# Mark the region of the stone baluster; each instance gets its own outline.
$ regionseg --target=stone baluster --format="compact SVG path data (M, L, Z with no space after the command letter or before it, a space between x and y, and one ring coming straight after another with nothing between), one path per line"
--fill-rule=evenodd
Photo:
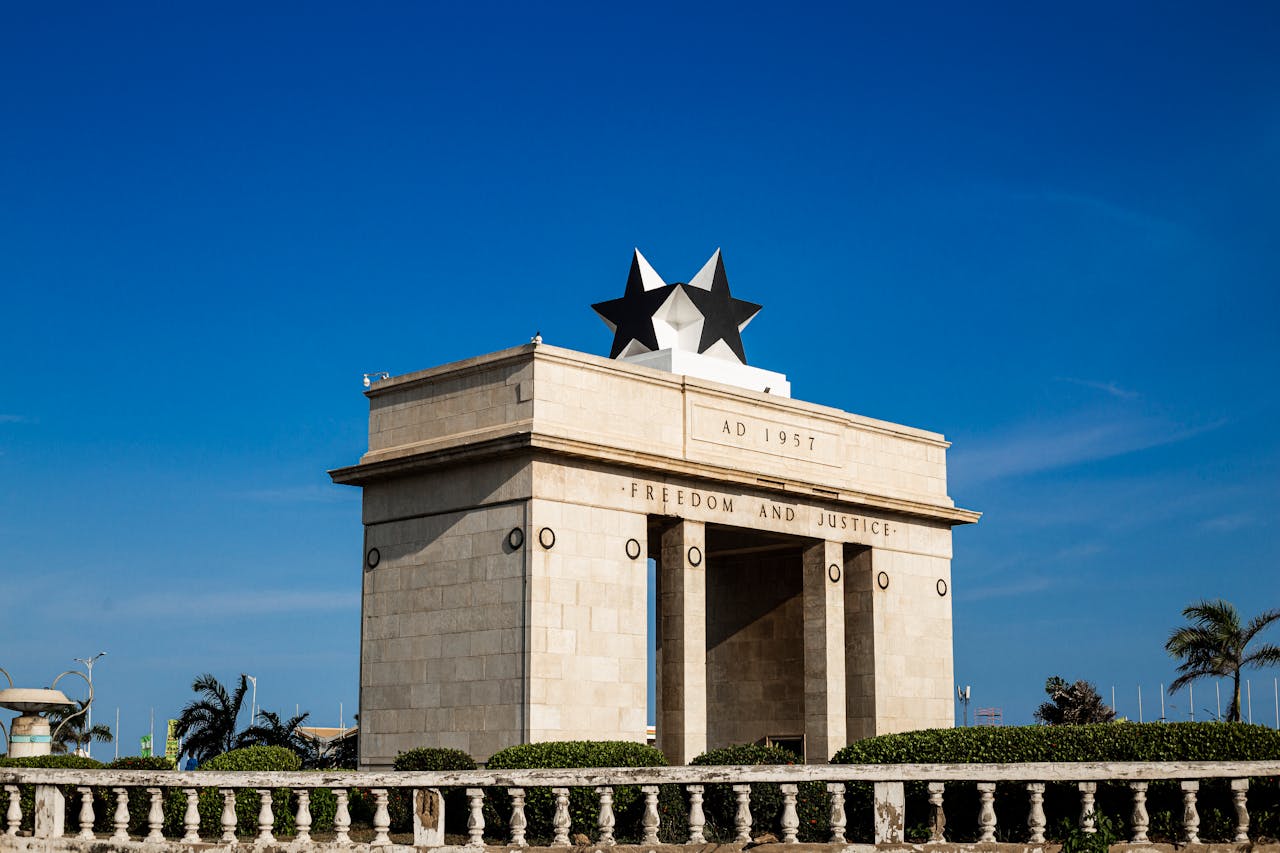
M236 791L231 788L220 788L223 799L223 807L220 818L220 824L222 831L220 842L227 845L234 845L236 841L237 820L236 803Z
M978 842L994 842L997 819L994 807L994 801L995 783L989 782L981 782L976 784L980 797L980 808L978 821L980 832Z
M796 803L798 791L798 784L780 784L779 788L783 798L783 809L780 822L783 843L790 844L798 843L798 837L799 819L796 808Z
M741 784L731 786L736 798L737 806L734 820L735 826L735 843L750 843L752 839L750 834L752 825L752 817L750 809L750 798L751 788L749 784Z
M351 822L349 809L348 790L344 788L333 789L336 803L334 821L335 843L344 846L352 844L349 834Z
M370 846L389 846L391 842L389 837L390 819L388 808L388 790L384 788L374 788L372 792L375 802L375 809L373 819L375 834Z
M198 790L194 788L184 788L186 803L184 815L184 834L181 840L183 844L195 844L201 841L199 834L200 818L198 806Z
M601 786L594 789L599 798L598 828L599 832L598 844L602 846L613 846L617 843L614 836L615 818L613 807L613 788L608 786Z
M705 833L705 816L703 808L704 786L699 784L692 784L685 786L689 796L688 824L689 828L688 844L706 844Z
M1078 787L1080 794L1081 808L1079 818L1079 827L1084 833L1091 834L1096 833L1096 816L1095 797L1097 786L1097 782L1079 782Z
M553 831L554 835L551 847L566 847L570 846L569 838L570 820L568 805L569 788L552 788L552 792L555 798L555 811L553 817Z
M128 789L121 787L117 787L112 789L116 796L116 807L113 818L114 831L111 840L116 841L129 841L128 830L130 818L128 808Z
M1046 817L1043 806L1043 802L1046 785L1042 782L1034 782L1025 784L1029 795L1029 808L1027 822L1029 833L1028 842L1034 844L1043 844L1045 840Z
M1195 780L1181 781L1181 788L1183 796L1183 832L1184 842L1190 844L1199 842L1198 832L1200 821L1196 804L1199 782Z
M95 837L93 830L94 819L93 796L91 787L77 787L81 800L81 807L78 815L80 828L77 838L82 839L91 839Z
M930 836L929 843L944 843L946 821L944 807L945 782L929 782L927 787L929 804L931 813L930 818Z
M150 799L150 806L148 814L148 823L149 831L145 841L152 842L163 842L164 838L162 833L164 817L163 808L163 798L162 789L157 787L147 788Z
M484 847L484 838L485 822L483 811L484 790L480 788L468 788L466 792L468 800L468 818L467 822L468 834L468 846L475 847Z
M296 829L295 842L302 844L309 844L311 840L310 830L312 825L312 817L309 807L309 789L304 788L296 790L297 806L295 820Z
M512 788L508 790L511 801L511 815L509 823L510 833L510 846L525 847L529 844L526 839L527 819L525 812L525 788Z
M1131 831L1131 844L1142 844L1149 843L1148 832L1150 821L1146 803L1147 791L1150 783L1143 781L1129 783L1133 796L1133 805L1130 819Z
M258 826L258 834L255 840L255 844L266 845L275 843L275 838L273 834L274 818L272 796L272 789L256 789L259 797L260 806L257 820Z
M830 810L829 821L831 834L830 839L831 843L843 844L847 842L846 836L847 818L845 807L845 799L846 787L844 783L827 783L826 789L830 796Z
M22 816L20 801L20 788L15 785L6 785L5 790L8 795L8 805L6 813L7 826L5 834L9 836L16 836L19 830Z
M1249 778L1231 779L1230 784L1237 819L1236 832L1233 840L1238 843L1244 843L1249 841L1248 831L1250 823L1250 819L1247 808L1247 794L1249 786Z
M651 786L641 786L640 790L643 794L645 804L642 819L642 844L658 844L658 834L660 819L657 806L659 787Z

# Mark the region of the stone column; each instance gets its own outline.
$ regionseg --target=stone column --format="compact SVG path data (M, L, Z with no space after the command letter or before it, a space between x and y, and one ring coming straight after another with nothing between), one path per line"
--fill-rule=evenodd
M803 578L805 758L809 764L824 763L847 742L844 589L844 543L824 541L806 547L803 553Z
M873 554L873 548L864 548L857 551L845 565L846 570L843 577L846 657L846 737L856 740L877 735L876 655L875 599L873 592L876 588Z
M662 533L659 566L660 575L659 628L662 648L658 690L661 697L657 725L660 748L672 765L684 765L707 748L706 613L706 572L705 531L703 523L681 520Z

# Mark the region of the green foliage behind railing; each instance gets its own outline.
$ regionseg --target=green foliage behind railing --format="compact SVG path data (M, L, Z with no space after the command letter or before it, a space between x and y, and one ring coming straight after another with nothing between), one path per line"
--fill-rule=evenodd
M977 727L915 731L864 739L839 750L831 760L839 764L1084 762L1149 761L1228 761L1273 760L1280 758L1280 732L1257 724L1184 722L1178 723L1112 723L1072 726ZM1227 780L1203 780L1198 797L1202 839L1227 840L1233 835L1234 812ZM1176 840L1181 828L1182 798L1178 782L1153 781L1147 795L1152 840ZM945 795L948 840L964 841L977 839L978 794L973 783L948 782ZM1025 784L1001 783L996 789L997 839L1019 841L1025 838L1029 806ZM1274 777L1252 780L1249 796L1252 833L1274 837L1280 834L1280 789ZM1072 825L1080 812L1079 790L1071 783L1047 783L1044 801L1050 836L1063 840L1061 827ZM1098 783L1096 809L1127 838L1133 798L1127 783ZM929 812L926 783L907 784L908 841L926 841ZM850 839L869 840L864 821L853 819L871 808L870 785L849 785Z
M803 842L828 841L830 801L823 782L807 782L799 785L797 812L799 819L799 840ZM694 758L690 763L694 765L779 765L803 763L794 753L780 747L755 744L743 744L709 751ZM734 817L737 806L731 784L706 785L704 810L708 821L708 837L727 842L734 839ZM765 832L778 834L783 804L779 786L774 783L753 783L751 787L750 806L753 820L752 833L757 836Z
M492 769L628 767L666 766L665 756L657 749L640 743L620 741L562 741L517 745L501 750L490 757L486 767ZM621 840L639 840L644 797L636 786L616 786L613 792L617 837ZM553 793L547 787L526 790L527 833L530 840L549 841L552 836L552 819L555 810ZM598 799L592 788L570 788L569 808L571 821L570 833L582 833L593 839L597 834ZM486 820L505 831L510 812L510 801L504 789L489 791L489 800L494 807L486 810Z
M397 754L392 766L398 771L429 771L476 770L477 764L468 753L457 749L434 747L421 747ZM468 806L465 788L444 788L446 831L461 834L467 832ZM390 792L388 805L392 824L392 830L397 832L410 830L412 826L412 791L400 789ZM362 812L369 797L367 791L360 791L359 795L361 802L357 810Z

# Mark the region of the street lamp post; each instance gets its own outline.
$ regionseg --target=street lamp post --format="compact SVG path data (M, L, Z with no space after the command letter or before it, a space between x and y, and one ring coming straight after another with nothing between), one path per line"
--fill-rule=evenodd
M74 660L82 663L86 666L88 673L88 680L91 698L93 694L92 686L93 682L92 672L94 663L100 658L106 655L106 651L101 651L93 656L85 659L75 658ZM86 757L91 757L92 731L92 698L86 713ZM113 732L113 740L118 736L118 732Z

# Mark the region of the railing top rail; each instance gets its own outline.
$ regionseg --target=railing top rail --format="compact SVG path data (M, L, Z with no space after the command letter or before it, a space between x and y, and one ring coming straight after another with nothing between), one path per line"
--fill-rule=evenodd
M1060 782L1181 780L1252 777L1280 775L1280 760L1261 761L1153 762L1066 762L1003 764L933 764L705 766L448 771L416 772L302 771L289 772L165 771L89 769L0 768L0 784L61 784L107 786L311 788L344 787L396 788L401 787L588 787L614 785L696 784L817 781L826 782Z

